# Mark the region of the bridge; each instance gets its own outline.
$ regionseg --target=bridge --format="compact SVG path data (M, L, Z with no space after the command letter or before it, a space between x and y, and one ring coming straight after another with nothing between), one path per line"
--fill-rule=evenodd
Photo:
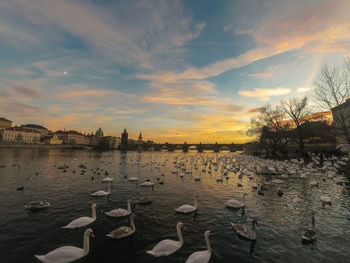
M242 145L238 145L233 143L229 144L221 144L217 143L213 144L201 144L203 143L195 144L187 144L186 142L183 144L171 144L167 143L161 144L144 144L132 145L128 145L126 149L120 149L123 150L127 150L150 151L178 151L180 150L184 152L188 152L196 150L199 152L202 152L206 150L211 150L215 152L226 151L234 152L238 150L242 150Z

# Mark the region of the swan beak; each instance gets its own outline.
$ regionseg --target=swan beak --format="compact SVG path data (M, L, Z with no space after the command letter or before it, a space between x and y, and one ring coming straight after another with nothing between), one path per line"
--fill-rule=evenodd
M96 236L92 233L89 235L94 238Z
M215 233L211 231L210 234L210 236L215 236Z

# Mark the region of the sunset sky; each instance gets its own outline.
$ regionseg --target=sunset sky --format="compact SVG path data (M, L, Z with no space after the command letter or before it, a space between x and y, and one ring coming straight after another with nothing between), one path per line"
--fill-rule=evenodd
M184 1L76 0L0 0L0 116L13 120L15 125L30 123L40 124L52 130L61 129L73 129L84 132L96 131L100 126L107 135L119 135L125 127L135 139L141 130L145 137L160 142L200 142L241 143L248 140L245 133L250 118L256 114L258 108L267 103L275 104L292 96L313 96L312 85L320 66L326 62L337 63L350 53L350 0L296 0L290 1L272 0Z

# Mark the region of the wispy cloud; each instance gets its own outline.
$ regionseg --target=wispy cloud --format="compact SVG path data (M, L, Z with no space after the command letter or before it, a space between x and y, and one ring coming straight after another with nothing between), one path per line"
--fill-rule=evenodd
M278 87L274 89L265 89L255 88L254 91L239 91L238 93L243 96L257 98L261 100L266 101L272 96L279 96L288 94L292 91L288 88L280 87Z

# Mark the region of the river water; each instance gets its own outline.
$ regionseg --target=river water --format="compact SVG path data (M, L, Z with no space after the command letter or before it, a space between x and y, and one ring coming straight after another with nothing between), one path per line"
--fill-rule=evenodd
M60 246L67 245L82 247L83 232L87 227L75 230L68 230L60 228L74 219L83 216L91 216L91 203L97 202L97 220L89 226L93 229L95 236L90 243L90 253L78 262L185 262L188 256L193 252L206 249L203 232L208 229L214 231L215 235L210 237L212 249L211 262L350 262L350 190L348 177L339 174L335 179L319 180L319 188L310 186L309 182L315 176L305 179L288 179L282 187L284 195L279 198L274 187L268 187L263 196L259 195L251 186L253 181L259 184L267 180L265 176L256 175L252 181L246 175L239 179L239 173L229 172L230 179L217 182L217 178L221 175L221 168L208 174L209 161L206 167L206 172L202 172L206 159L214 162L223 158L229 159L239 165L240 156L234 153L131 152L123 153L118 151L100 152L85 150L39 149L0 149L0 165L6 165L0 169L0 262L40 262L33 256L46 253ZM126 208L127 199L148 196L153 198L153 204L134 206L136 233L131 237L117 241L109 239L105 235L119 226L130 224L128 218L110 218L101 213L118 207ZM145 253L164 238L177 239L175 226L178 221L182 221L186 225L183 231L184 243L182 248L168 257L155 258ZM254 254L250 255L252 244L236 237L230 222L251 224L253 219L258 219L257 241L254 245ZM316 212L317 241L311 244L301 244L300 233L303 227L311 224L311 210ZM198 194L198 211L194 214L178 214L173 210L184 203L193 204L193 195ZM49 209L34 212L25 210L23 206L32 200L45 200L53 203ZM244 192L248 194L244 212L227 209L224 204L229 199L234 198L241 201ZM89 195L98 190L107 190L106 183L102 182L106 171L114 180L109 197L96 198ZM172 171L176 170L174 161L183 163L187 170L192 170L192 174L185 174L183 179ZM332 206L322 207L319 198L321 194L326 194L332 198ZM139 186L148 179L155 183L153 189ZM85 174L81 174L80 163L87 166ZM126 177L138 177L140 181L130 182ZM201 182L194 181L195 175L201 175ZM65 171L57 168L64 165L69 166ZM24 186L24 191L15 191L19 186ZM194 169L194 163L198 163L198 170ZM163 186L159 184L157 178L164 182ZM238 187L239 181L244 187Z

